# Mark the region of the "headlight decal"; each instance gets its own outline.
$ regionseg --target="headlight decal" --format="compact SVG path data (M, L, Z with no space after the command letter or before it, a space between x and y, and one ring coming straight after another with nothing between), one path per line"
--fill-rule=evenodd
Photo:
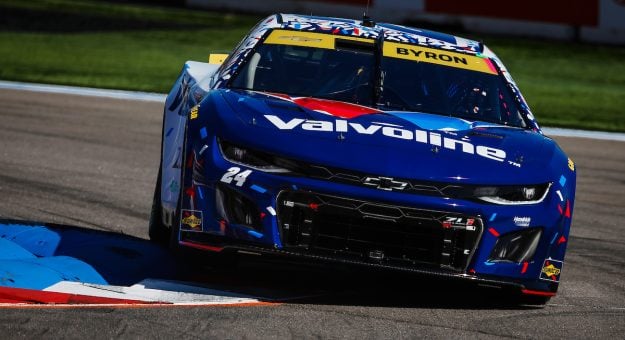
M524 205L541 203L546 197L551 186L551 182L546 184L509 187L479 187L474 190L474 197L480 200L490 203L501 205Z
M223 157L230 162L248 167L260 171L272 173L292 173L298 167L293 162L264 152L249 149L235 145L220 139L218 139L219 148Z

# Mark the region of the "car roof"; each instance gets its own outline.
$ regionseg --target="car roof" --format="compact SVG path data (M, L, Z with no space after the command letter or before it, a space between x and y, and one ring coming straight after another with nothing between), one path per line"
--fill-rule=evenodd
M276 20L266 21L262 24L275 28L291 29L314 32L368 38L379 38L382 33L385 41L391 41L415 44L470 54L487 53L490 51L484 51L484 47L480 42L444 33L424 29L386 23L374 23L373 27L364 26L362 20L355 20L340 18L313 16L290 14L277 14L275 17Z

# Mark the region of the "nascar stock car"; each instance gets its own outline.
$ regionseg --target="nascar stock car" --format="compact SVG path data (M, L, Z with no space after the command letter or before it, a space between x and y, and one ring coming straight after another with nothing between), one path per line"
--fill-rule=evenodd
M520 295L545 302L557 292L571 222L576 182L575 165L551 138L545 137L516 85L498 57L481 43L446 34L390 24L332 18L278 14L260 21L229 55L210 55L208 63L188 61L165 102L161 159L149 228L150 239L161 243L221 253L240 252L272 254L407 271L445 278L459 278L514 290Z

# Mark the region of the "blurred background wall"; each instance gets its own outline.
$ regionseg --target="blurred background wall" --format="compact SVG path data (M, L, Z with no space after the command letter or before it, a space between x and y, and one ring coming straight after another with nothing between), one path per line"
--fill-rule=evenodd
M497 0L370 0L368 13L374 20L401 23L428 23L438 25L453 26L471 32L550 38L565 40L615 44L625 44L625 0L526 0L519 2L517 8L511 9L513 3ZM336 16L359 19L367 7L367 0L186 0L186 5L190 7L231 10L267 14L276 12Z

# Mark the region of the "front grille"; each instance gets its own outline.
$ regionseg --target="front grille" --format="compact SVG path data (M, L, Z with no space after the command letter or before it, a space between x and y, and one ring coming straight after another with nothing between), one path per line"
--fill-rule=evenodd
M413 208L300 191L283 191L278 197L278 219L282 242L286 251L315 254L353 261L370 262L410 268L440 268L456 272L465 272L472 256L483 229L481 218L456 213Z
M357 185L372 188L378 188L381 180L386 179L390 182L388 186L385 190L392 191L399 191L409 193L416 193L424 195L448 197L452 194L452 191L462 187L444 183L421 181L398 178L389 178L355 171L308 164L301 164L301 172L308 177L336 182L346 184Z

